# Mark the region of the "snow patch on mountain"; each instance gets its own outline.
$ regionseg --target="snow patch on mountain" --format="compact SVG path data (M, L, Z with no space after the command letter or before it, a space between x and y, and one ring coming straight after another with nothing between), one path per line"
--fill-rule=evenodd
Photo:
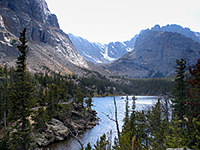
M200 32L195 32L195 34L200 40Z
M90 55L86 54L86 52L83 52L84 55L89 58L92 58Z
M129 47L125 42L112 42L108 44L103 44L96 42L90 42L87 40L78 36L74 36L73 34L68 34L73 44L81 56L82 56L89 61L90 61L96 64L105 64L110 63L116 60L122 56L126 53L132 50L134 48ZM127 42L131 45L131 41L129 41ZM133 43L132 43L133 46L135 44Z
M108 56L108 48L106 46L105 53L101 53L105 59L111 62L117 59L115 58L111 58L113 57Z

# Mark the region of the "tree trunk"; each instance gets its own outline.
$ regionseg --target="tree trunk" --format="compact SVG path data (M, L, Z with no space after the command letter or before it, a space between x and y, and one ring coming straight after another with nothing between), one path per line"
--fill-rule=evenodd
M117 111L117 106L115 98L115 97L114 95L114 99L115 113L115 121L118 135L119 143L121 146L120 139L120 133L118 120Z
M133 136L132 141L132 150L136 149L135 148L135 144L136 136Z

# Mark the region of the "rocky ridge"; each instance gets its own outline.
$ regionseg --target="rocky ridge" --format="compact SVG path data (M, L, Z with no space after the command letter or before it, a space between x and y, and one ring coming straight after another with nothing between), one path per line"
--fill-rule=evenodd
M197 42L200 43L200 37L198 32L194 32L192 31L188 28L183 28L182 26L174 24L169 25L168 23L168 25L160 27L159 25L156 25L150 29L153 31L169 32L178 33L183 35L187 37L192 39Z
M66 34L60 29L56 15L52 14L49 10L45 0L0 0L0 63L2 64L6 63L13 66L15 64L15 60L19 54L16 47L18 43L17 40L20 34L24 28L27 28L27 32L26 34L29 48L27 54L28 58L28 69L33 72L45 72L51 70L65 74L73 72L79 74L83 74L83 72L80 68L90 69L89 63L82 57L78 53L71 42L67 34Z
M129 52L119 59L111 64L106 66L107 69L118 75L121 75L129 77L140 78L160 78L169 76L173 76L175 74L175 70L174 66L176 65L176 59L186 58L185 59L187 62L187 67L190 65L195 64L199 57L200 43L196 42L190 38L178 33L146 30L141 33L137 39L135 44L134 51Z

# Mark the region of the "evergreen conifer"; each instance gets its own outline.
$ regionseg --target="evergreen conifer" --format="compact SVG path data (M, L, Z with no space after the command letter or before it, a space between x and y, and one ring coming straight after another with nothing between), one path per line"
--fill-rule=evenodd
M176 62L177 66L175 68L177 73L175 78L175 82L173 94L174 98L172 99L173 105L172 104L173 109L173 113L174 115L177 114L178 118L178 119L182 120L182 122L184 121L183 117L186 113L187 110L186 106L186 102L187 98L186 93L187 83L186 85L185 75L186 61L183 59L179 60L176 60Z
M12 89L12 93L10 96L11 104L10 102L10 107L9 118L12 123L11 125L12 129L10 133L11 135L9 142L9 149L12 150L26 150L30 149L33 142L31 134L32 127L30 123L31 111L34 105L34 96L33 98L34 89L32 83L28 80L27 80L26 59L26 51L27 47L26 42L27 44L25 32L26 34L26 30L25 28L21 34L20 32L20 37L19 39L21 43L22 44L17 47L18 48L21 54L17 59L16 64L17 62L17 69L16 71L17 75L17 79L13 85L12 86L11 91Z

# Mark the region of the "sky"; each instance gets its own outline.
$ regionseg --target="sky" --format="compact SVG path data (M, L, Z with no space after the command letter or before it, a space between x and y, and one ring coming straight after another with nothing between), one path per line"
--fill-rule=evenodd
M110 42L114 42L118 41L122 42L131 39L143 29L151 28L157 24L164 26L168 24L177 24L183 27L188 27L193 31L200 32L200 0L46 0L46 1L51 12L57 16L60 27L65 33L71 33L74 35L79 36L88 40L91 42L98 42L103 44L107 44Z

